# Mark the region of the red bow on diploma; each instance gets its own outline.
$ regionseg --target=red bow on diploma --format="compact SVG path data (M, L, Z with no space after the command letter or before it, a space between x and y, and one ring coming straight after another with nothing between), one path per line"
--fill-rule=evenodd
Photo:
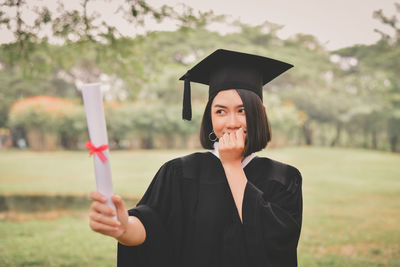
M101 152L104 150L108 149L109 146L107 145L102 145L98 147L95 147L90 141L86 141L88 142L84 146L90 150L89 154L92 155L94 153L96 153L99 158L100 158L103 163L107 161L107 159L103 153Z

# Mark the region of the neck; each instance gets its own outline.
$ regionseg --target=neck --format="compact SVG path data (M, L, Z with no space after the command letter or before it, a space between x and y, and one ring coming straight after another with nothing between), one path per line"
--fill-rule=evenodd
M250 154L250 155L246 157L242 156L241 161L242 167L244 168L255 156L256 158L256 154L254 153ZM215 142L214 145L214 149L210 152L213 154L218 158L219 158L218 143L219 142Z

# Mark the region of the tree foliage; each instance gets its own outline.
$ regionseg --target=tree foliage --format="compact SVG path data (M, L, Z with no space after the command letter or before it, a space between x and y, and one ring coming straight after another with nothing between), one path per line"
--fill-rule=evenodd
M189 137L195 135L200 123L202 110L208 95L206 86L192 84L192 95L194 123L190 124L181 122L182 82L177 80L193 64L217 48L223 48L264 55L292 63L296 67L264 87L264 101L273 129L273 145L295 144L368 147L396 151L400 135L400 80L398 73L400 66L399 31L398 16L388 17L381 11L375 11L375 17L383 23L393 28L395 34L391 35L378 30L382 37L375 45L359 45L332 52L327 51L313 35L299 34L284 40L277 36L282 26L267 21L259 26L250 26L237 21L229 26L237 28L234 32L221 34L210 29L211 23L227 23L224 16L218 16L210 12L197 12L185 5L175 9L169 6L153 7L143 0L113 1L116 14L137 31L135 36L127 36L105 16L96 11L95 4L108 2L104 0L82 0L76 8L67 8L60 2L57 11L45 6L32 6L27 0L2 1L0 12L0 25L13 31L15 41L0 46L0 60L2 68L0 75L0 127L12 126L9 116L10 106L22 98L44 95L67 98L76 103L80 103L79 87L82 83L100 81L104 89L109 137L115 147L158 147L160 140L165 140L164 147L173 147L188 143ZM74 149L87 138L83 108L77 108L58 125L61 146ZM146 31L146 25L149 21L162 22L173 22L177 25L174 31ZM27 22L24 15L28 7L36 14L33 22Z
M356 59L357 63L349 71L349 76L353 77L350 85L357 89L356 95L363 100L353 110L354 115L357 119L356 121L366 134L371 136L373 147L377 148L378 136L382 129L386 131L391 151L397 151L400 138L400 76L398 75L400 68L400 27L399 23L400 7L400 3L395 3L397 13L391 17L386 16L382 10L374 11L374 17L378 19L385 25L389 26L393 31L392 35L378 29L375 30L381 35L381 39L375 44L366 46L366 45L355 46L339 50L336 53L343 57L352 58Z

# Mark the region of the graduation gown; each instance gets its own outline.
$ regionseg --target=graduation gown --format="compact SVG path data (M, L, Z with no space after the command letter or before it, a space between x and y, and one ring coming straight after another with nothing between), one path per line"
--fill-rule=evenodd
M129 247L118 243L118 267L133 266L147 267L166 266L198 267L273 266L297 266L297 246L300 234L302 219L302 207L301 174L295 167L262 157L254 157L243 169L248 180L245 189L242 210L242 224L220 160L210 152L205 153L196 153L169 161L160 168L143 197L134 209L129 210L129 215L139 217L146 230L146 240L142 245Z

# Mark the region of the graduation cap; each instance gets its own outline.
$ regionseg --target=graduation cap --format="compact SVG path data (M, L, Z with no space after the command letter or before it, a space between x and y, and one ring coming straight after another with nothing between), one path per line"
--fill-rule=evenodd
M182 76L179 80L184 80L184 87L183 108L182 117L186 120L191 120L192 114L191 107L190 82L194 82L209 85L209 100L213 98L219 91L230 89L244 89L252 91L258 95L262 101L262 86L269 82L284 72L293 67L293 65L273 59L256 55L221 49L218 49L201 61Z

